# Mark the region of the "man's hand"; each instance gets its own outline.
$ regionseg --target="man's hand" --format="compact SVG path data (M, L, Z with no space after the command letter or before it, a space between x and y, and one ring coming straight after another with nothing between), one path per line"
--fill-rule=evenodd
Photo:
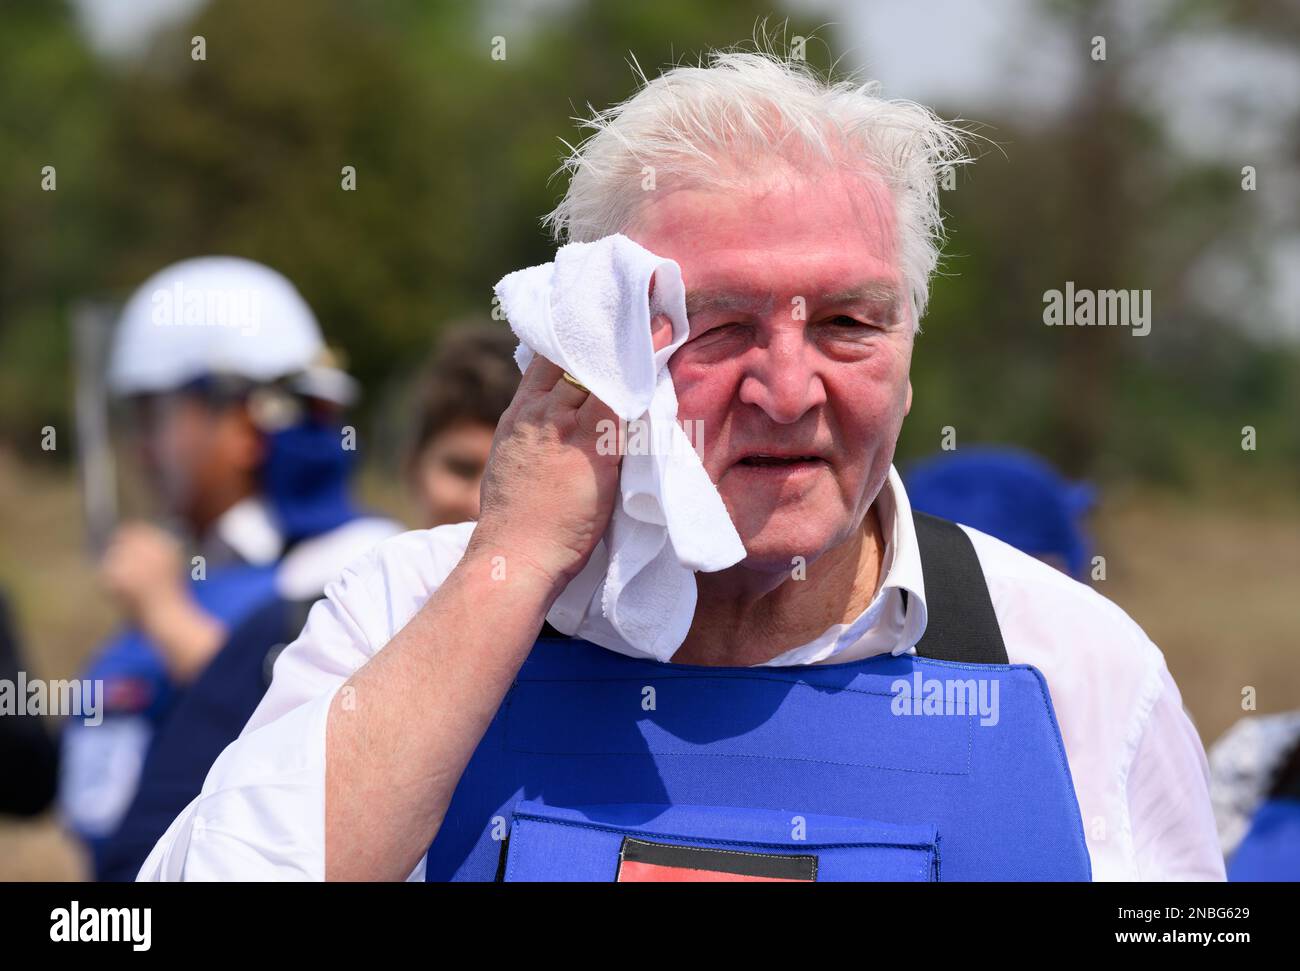
M597 448L606 420L617 423L617 416L593 395L564 380L560 368L538 356L528 368L511 405L499 423L482 486L481 513L464 556L418 612L335 693L328 716L326 745L325 870L327 879L359 880L402 879L411 873L436 835L462 774L533 645L552 602L585 564L606 530L618 493L619 449L603 455ZM671 322L657 317L652 335L656 349L671 343ZM492 562L497 555L507 557L507 571L498 576Z
M180 544L166 531L148 523L135 522L125 524L117 529L101 562L100 575L103 585L125 613L137 624L161 603L172 602L189 596L184 587Z
M610 421L617 429L618 416L593 395L564 380L559 367L538 355L528 367L510 407L499 422L481 489L481 513L467 552L518 558L545 577L558 594L583 567L607 528L617 494L621 456L615 448L601 455L597 444Z
M595 396L563 379L563 370L539 355L529 365L513 400L498 425L482 485L479 521L467 552L518 557L549 580L557 594L582 570L607 528L617 495L621 455L619 449L598 450L602 437L609 441L607 429L618 428L618 416ZM653 345L658 351L672 342L672 323L666 315L656 315L651 322ZM654 295L653 277L648 292Z
M102 561L100 573L103 584L131 620L154 642L173 677L182 682L189 681L201 671L220 648L227 634L226 627L196 604L184 580L180 544L164 530L146 523L128 523L117 530Z

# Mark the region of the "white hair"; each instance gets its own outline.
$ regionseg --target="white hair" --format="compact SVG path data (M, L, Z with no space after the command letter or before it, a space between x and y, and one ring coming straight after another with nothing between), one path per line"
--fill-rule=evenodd
M558 242L585 242L630 229L654 195L642 189L648 165L657 185L727 188L741 184L731 173L781 158L798 165L815 162L844 167L865 179L880 179L890 188L896 208L898 259L916 329L927 306L929 277L936 268L944 239L938 184L946 168L972 162L966 150L967 132L914 102L881 98L879 82L825 81L805 64L763 51L726 50L708 53L706 66L677 66L648 81L642 72L640 90L626 101L579 121L593 133L571 150L558 171L571 174L566 195L543 221Z

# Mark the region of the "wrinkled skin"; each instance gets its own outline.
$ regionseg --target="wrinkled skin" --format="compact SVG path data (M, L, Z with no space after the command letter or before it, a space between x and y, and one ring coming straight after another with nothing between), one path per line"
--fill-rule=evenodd
M625 234L650 250L679 262L687 290L690 338L670 360L682 420L703 422L703 461L747 549L747 558L729 570L697 576L700 595L694 625L675 662L716 664L758 664L862 612L877 587L884 545L880 522L870 511L890 468L897 439L911 402L909 371L914 334L896 254L893 204L884 185L829 171L806 176L777 165L739 191L661 189ZM482 513L472 552L500 551L538 571L557 594L587 561L608 523L617 489L618 457L597 454L598 422L614 418L606 407L566 382L549 362L535 362L498 429L483 488ZM805 564L812 583L792 583L792 565ZM656 321L655 346L669 339L662 321ZM809 458L792 464L763 462L772 456Z
M745 567L788 572L793 555L813 560L857 531L886 477L910 398L911 322L901 299L891 315L883 301L824 301L863 282L883 282L903 291L893 246L894 218L886 190L841 177L788 180L782 173L737 196L690 189L672 192L652 205L629 236L657 254L676 260L681 266L690 304L699 305L702 290L726 294L690 314L691 337L670 361L681 419L703 421L705 468L717 486L749 554ZM754 451L810 453L825 460L807 471L755 470L736 461Z

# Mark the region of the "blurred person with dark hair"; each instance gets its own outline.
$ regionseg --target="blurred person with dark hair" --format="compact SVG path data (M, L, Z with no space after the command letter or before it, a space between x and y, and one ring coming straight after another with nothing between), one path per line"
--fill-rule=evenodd
M203 257L170 265L142 284L124 307L114 338L108 372L109 391L130 406L134 444L167 528L136 520L119 525L102 560L102 580L121 608L126 628L95 653L82 675L83 691L102 687L103 722L93 726L71 722L63 732L58 803L67 822L89 844L95 861L135 794L146 752L178 700L209 665L235 626L274 598L315 595L348 561L400 528L393 522L363 514L350 497L348 481L357 456L342 427L343 408L357 397L355 382L332 363L312 310L286 277L265 266L235 257Z
M297 600L278 596L236 626L219 654L179 701L147 755L136 796L121 823L98 854L96 874L100 880L133 880L148 854L173 819L199 794L211 765L227 745L238 738L271 683L277 656L302 628L313 601L322 593L325 577ZM407 481L429 526L477 519L479 487L498 419L513 397L520 376L512 357L516 341L506 325L452 324L442 334L428 367L419 375L416 430L406 458Z
M407 479L423 513L425 528L478 519L480 486L498 421L514 396L520 375L512 357L517 341L505 324L450 324L439 336L437 349L419 381L415 434L405 460Z
M1096 492L1091 484L1069 482L1041 458L1025 450L1004 447L970 446L917 461L904 468L903 477L914 509L975 528L1053 566L1077 580L1087 582L1091 545L1083 521L1095 504Z

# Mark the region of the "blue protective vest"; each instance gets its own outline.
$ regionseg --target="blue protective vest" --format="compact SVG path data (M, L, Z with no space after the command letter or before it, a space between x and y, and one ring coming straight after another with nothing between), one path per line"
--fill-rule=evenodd
M174 698L174 689L165 665L152 641L139 630L132 627L123 630L99 649L82 675L82 681L103 680L110 710L144 715L152 722L157 722L165 714ZM275 597L276 564L254 565L237 563L212 569L203 581L187 580L192 597L205 613L233 627L256 609ZM128 693L118 687L127 681L139 682L139 687ZM115 690L121 697L121 704L114 703Z
M1300 796L1276 796L1265 801L1256 812L1248 832L1228 864L1227 879L1233 882L1270 882L1275 881L1300 882Z
M427 857L427 880L503 880L728 879L904 880L1089 880L1091 870L1075 793L1046 683L1036 668L1009 663L974 549L956 525L916 514L930 619L917 656L882 656L844 664L772 668L701 667L633 659L576 639L542 638L536 643L466 769Z

